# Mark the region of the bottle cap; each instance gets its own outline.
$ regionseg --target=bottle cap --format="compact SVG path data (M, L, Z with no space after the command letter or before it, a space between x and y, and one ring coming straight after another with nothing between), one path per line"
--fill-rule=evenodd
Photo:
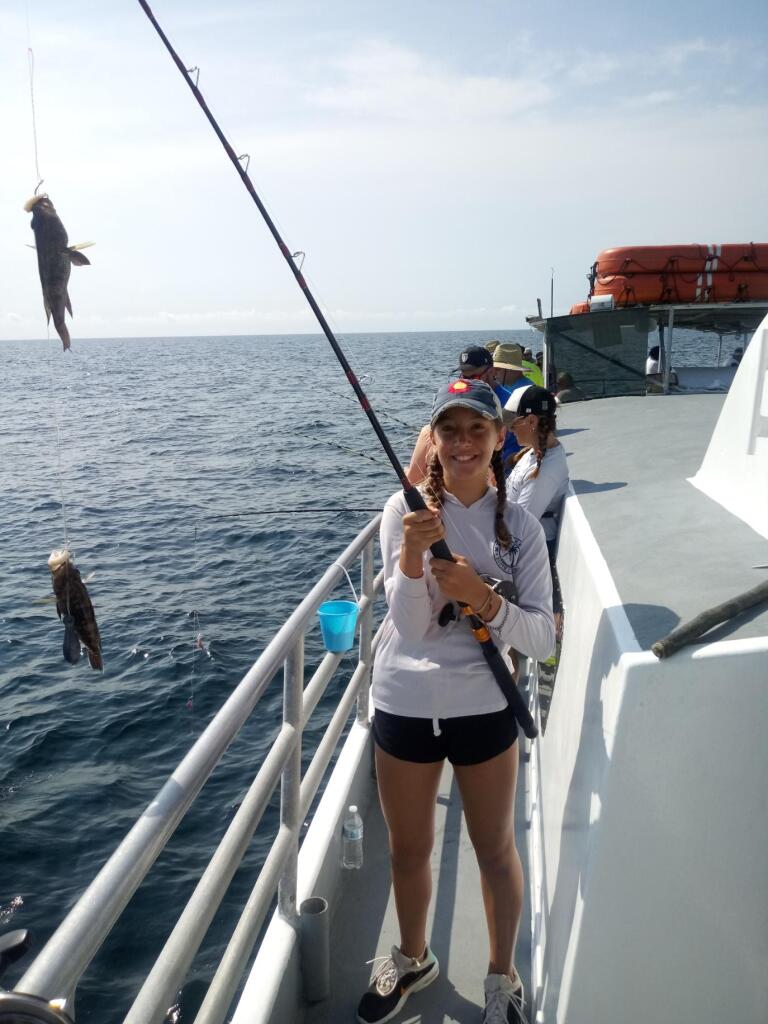
M349 808L349 812L353 814L357 813L358 809L356 805L350 805Z

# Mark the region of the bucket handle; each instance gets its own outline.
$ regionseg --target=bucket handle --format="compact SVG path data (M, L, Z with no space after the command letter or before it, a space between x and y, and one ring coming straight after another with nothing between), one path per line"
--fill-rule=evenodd
M351 578L347 570L343 564L339 561L332 562L332 564L340 568L344 573L348 581L354 597L355 603L359 605L359 600L353 583Z

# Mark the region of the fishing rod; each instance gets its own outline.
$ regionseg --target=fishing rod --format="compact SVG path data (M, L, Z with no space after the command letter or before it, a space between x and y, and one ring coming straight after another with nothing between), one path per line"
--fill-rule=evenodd
M421 494L410 482L363 390L294 259L257 193L242 161L245 157L238 157L210 110L190 71L181 60L145 0L138 1L193 94L258 209L333 350L402 486L406 503L411 511L427 510L427 506ZM493 641L487 623L477 615L470 605L457 602L481 648L486 661L509 706L527 737L534 738L538 732L529 710L501 654ZM446 542L442 540L432 545L430 549L434 557L454 562L453 556Z

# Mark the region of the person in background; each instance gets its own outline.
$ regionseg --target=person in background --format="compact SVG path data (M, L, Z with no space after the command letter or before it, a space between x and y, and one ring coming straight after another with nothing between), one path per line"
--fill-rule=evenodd
M543 386L543 373L541 369L535 362L524 357L522 363L525 377L533 383L539 386Z
M543 531L532 515L506 499L501 454L503 440L502 409L491 387L482 381L458 379L441 388L434 401L430 424L433 446L428 477L421 491L431 508L411 513L400 490L385 503L380 532L387 611L373 668L373 732L379 795L388 833L399 942L379 964L356 1012L360 1024L375 1024L394 1018L411 994L431 984L439 974L437 958L427 942L426 926L432 886L431 856L437 793L445 759L452 763L480 873L490 946L482 1024L523 1024L524 986L514 967L514 951L523 899L523 870L515 842L514 809L518 766L517 723L464 617L444 617L446 607L466 601L485 622L501 653L513 647L536 659L547 658L554 645L550 575ZM444 538L457 561L431 558L429 546ZM510 602L487 583L486 576L516 589L517 599ZM488 485L489 469L497 487Z
M645 371L646 376L648 376L660 373L660 346L653 346L649 351L646 362Z
M458 367L452 372L458 372L462 379L484 381L493 388L502 408L511 395L511 390L496 381L493 355L488 348L489 343L485 346L469 346L460 353ZM426 424L419 433L407 472L408 477L412 485L420 483L427 475L428 460L431 450L431 427ZM519 449L513 434L508 434L502 456L505 458Z
M733 352L732 357L730 364L731 367L738 367L741 362L743 357L744 351L743 347L740 346L735 348Z
M557 382L558 389L555 397L557 404L564 404L586 400L588 396L580 389L576 386L571 375L567 372L563 372L558 375Z
M560 510L569 484L569 471L565 452L556 435L557 402L555 396L544 388L532 386L524 390L520 389L513 393L504 409L504 420L509 431L514 433L522 450L508 462L507 491L509 500L518 503L540 521L544 530L550 560L553 590L553 609L559 630L563 607L555 564L556 547Z
M495 380L511 391L521 387L530 386L533 382L524 376L523 353L521 346L511 343L500 343L495 349L493 355L493 364Z

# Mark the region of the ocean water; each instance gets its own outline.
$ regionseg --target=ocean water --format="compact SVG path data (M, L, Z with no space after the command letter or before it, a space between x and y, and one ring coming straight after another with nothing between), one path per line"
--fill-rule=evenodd
M325 338L309 336L75 340L73 354L63 355L59 341L0 343L3 372L0 477L0 547L4 553L0 604L0 931L26 926L40 948L309 587L369 519L368 514L296 515L287 510L303 507L379 507L399 485ZM107 1024L121 1020L273 741L281 705L281 681L277 677L208 782L77 989L77 1021ZM427 416L435 384L447 376L464 344L484 342L488 333L342 335L340 340L400 458L407 463L416 433ZM63 631L51 602L47 557L68 539L94 603L103 644L105 672L65 663L61 654ZM278 802L275 797L195 963L173 1017L191 1020L275 832ZM305 765L332 713L342 680L328 691L305 735ZM317 631L308 638L306 661L309 675L323 652ZM31 960L29 955L2 979L10 988ZM530 343L532 333L507 331L496 336ZM206 650L194 647L198 631Z

